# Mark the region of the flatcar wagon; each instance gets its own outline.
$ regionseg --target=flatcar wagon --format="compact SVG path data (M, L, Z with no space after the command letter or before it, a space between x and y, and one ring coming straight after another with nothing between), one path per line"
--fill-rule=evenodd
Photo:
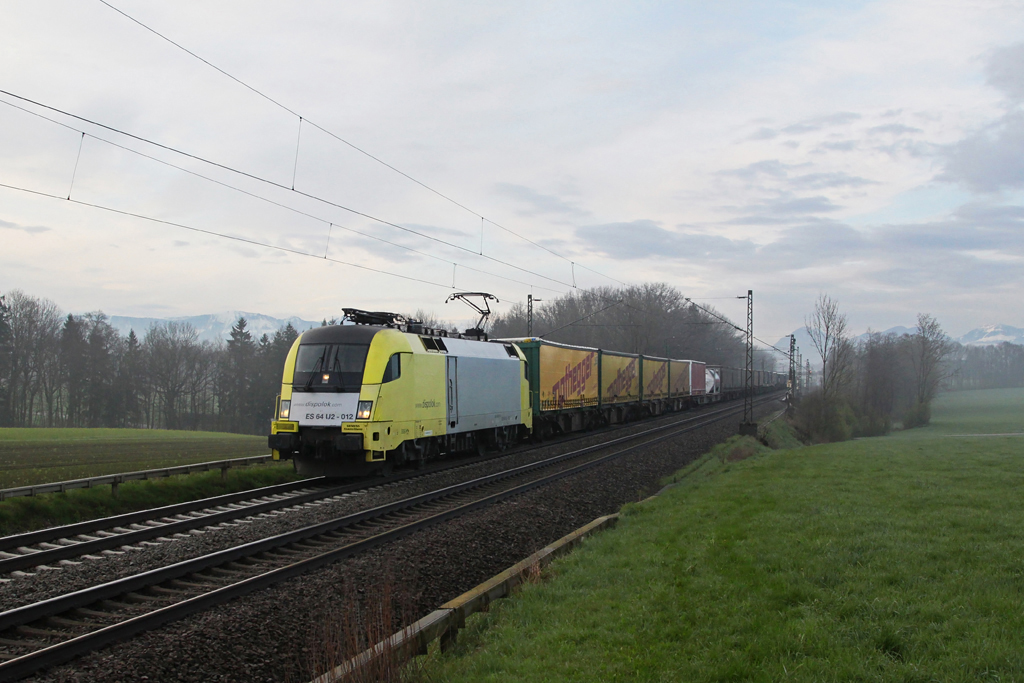
M514 343L522 352L528 363L535 426L541 436L593 428L600 425L619 423L645 415L656 415L685 408L695 401L712 400L706 395L707 375L704 362L679 360L625 353L558 343L536 338L502 340Z

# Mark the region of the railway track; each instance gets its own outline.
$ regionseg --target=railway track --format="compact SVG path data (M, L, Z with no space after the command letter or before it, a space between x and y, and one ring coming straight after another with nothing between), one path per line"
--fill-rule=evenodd
M481 458L451 460L418 470L402 472L380 479L333 486L323 477L261 488L34 531L0 538L0 575L20 576L29 569L55 569L77 558L92 560L102 559L101 555L122 554L121 548L156 542L167 542L193 531L225 524L250 517L271 513L357 493L367 493L407 480L478 464L492 459L514 455L539 448L535 446L504 451Z
M0 575L20 577L32 570L57 569L67 564L99 560L125 552L124 548L166 543L187 537L190 532L227 524L259 515L274 514L287 509L358 493L365 493L400 482L436 473L474 465L493 459L515 455L558 444L561 440L553 440L538 446L526 446L475 458L451 460L419 470L402 472L377 480L332 486L322 477L229 494L34 531L0 538ZM597 431L569 436L566 441L601 434ZM635 422L609 429L612 433L620 428L637 426Z
M731 417L743 410L739 405L711 411L584 448L293 531L216 552L0 613L0 681L15 680L107 645L359 553L427 527L566 477L630 452Z

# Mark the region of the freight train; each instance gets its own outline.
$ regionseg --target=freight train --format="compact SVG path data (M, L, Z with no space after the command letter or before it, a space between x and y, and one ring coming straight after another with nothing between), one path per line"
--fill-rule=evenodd
M287 356L269 442L274 459L294 459L297 470L305 476L349 477L385 473L402 464L422 465L425 461L452 453L503 449L529 436L544 437L686 409L694 405L740 396L744 388L742 369L706 365L702 361L679 360L567 345L536 338L488 340L479 329L465 335L431 329L397 315L346 309L346 318L354 323L313 328L298 337ZM756 392L785 387L785 374L758 370L753 378Z

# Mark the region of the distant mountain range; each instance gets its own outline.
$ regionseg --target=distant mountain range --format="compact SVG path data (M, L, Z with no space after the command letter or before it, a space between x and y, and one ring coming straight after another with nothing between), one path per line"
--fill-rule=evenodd
M289 323L299 332L319 326L320 322L303 320L297 317L281 319L256 313L231 311L222 313L165 319L121 316L110 316L108 323L122 335L127 335L132 328L141 339L152 325L169 321L190 323L199 334L199 339L205 341L228 340L231 329L241 316L247 320L247 329L256 341L264 334L271 336L279 329Z
M151 325L168 321L187 322L197 330L200 340L215 341L228 339L232 327L239 317L244 317L248 323L247 328L256 340L263 334L271 335L289 322L300 332L320 325L320 321L310 321L295 317L281 319L257 313L234 311L221 313L164 319L142 317L110 316L109 323L124 336L133 328L138 336L142 337ZM1007 342L1024 345L1024 329L1001 324L985 326L972 330L955 340L965 345L986 346ZM814 347L805 326L794 331L797 345L805 358L813 357ZM882 333L899 335L913 333L915 328L897 326L887 329ZM775 346L788 352L789 336L779 339ZM854 338L858 340L866 340L868 335L865 333Z
M1005 325L989 325L971 331L959 338L959 342L965 345L987 346L1007 342L1018 344L1024 344L1024 329Z
M1024 345L1024 329L1005 325L988 325L973 330L954 340L966 346L987 346L1007 342ZM814 346L805 326L794 331L797 345L803 354L804 358L812 357L813 364ZM898 335L914 333L916 328L897 326L885 330L882 334L893 334ZM776 344L777 348L788 351L789 337L783 337ZM862 341L868 339L868 333L854 337L855 340Z

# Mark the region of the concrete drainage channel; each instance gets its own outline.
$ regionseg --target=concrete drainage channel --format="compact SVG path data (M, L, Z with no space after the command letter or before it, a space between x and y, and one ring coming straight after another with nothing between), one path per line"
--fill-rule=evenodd
M10 660L0 665L0 680L12 680L68 660L83 653L208 608L443 521L502 500L652 444L733 416L739 408L729 408L659 427L504 472L418 496L319 525L240 546L0 614L0 628L7 629L0 637ZM496 481L518 478L533 471L568 464L565 469L497 491ZM573 465L568 460L620 445L620 450ZM379 534L373 527L384 525L392 528Z

